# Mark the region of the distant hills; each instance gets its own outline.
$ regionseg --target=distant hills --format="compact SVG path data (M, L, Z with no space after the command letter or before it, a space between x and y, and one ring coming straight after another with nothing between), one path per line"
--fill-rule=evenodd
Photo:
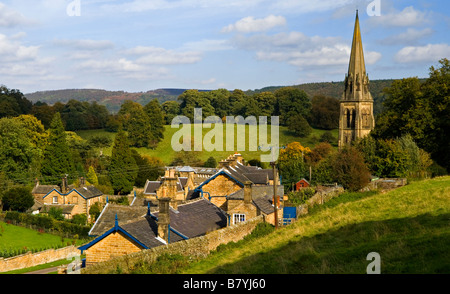
M91 102L96 101L100 104L106 106L109 111L114 113L118 111L122 103L126 100L131 100L144 105L156 97L160 103L167 101L176 101L179 96L187 89L166 88L168 89L162 89L150 90L146 92L135 92L113 91L98 89L73 89L57 90L41 91L25 94L26 98L35 103L38 101L44 102L51 105L57 102L66 103L72 99ZM334 97L340 100L344 87L344 82L321 82L319 83L309 83L291 86L305 91L311 98L315 95L322 95ZM377 80L371 81L370 88L371 93L374 99L374 112L378 114L381 110L381 104L384 99L383 89L390 86L394 80ZM260 89L244 91L249 95L265 91L272 92L285 86L271 86ZM207 90L198 90L201 91L209 91Z

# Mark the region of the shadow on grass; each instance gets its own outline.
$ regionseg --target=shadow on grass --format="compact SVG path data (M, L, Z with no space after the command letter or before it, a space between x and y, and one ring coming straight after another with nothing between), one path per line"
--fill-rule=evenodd
M311 237L294 236L287 244L279 248L263 253L258 253L244 258L236 262L221 266L207 273L210 274L293 274L300 273L323 274L365 274L370 261L365 260L369 252L379 252L381 259L381 273L399 274L450 273L450 214L432 215L428 213L414 217L378 221L373 221L349 225Z

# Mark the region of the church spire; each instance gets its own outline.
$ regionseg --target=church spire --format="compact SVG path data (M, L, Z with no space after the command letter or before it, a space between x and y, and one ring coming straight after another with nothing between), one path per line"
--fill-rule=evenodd
M363 100L372 99L368 90L368 82L369 84L368 76L366 72L363 49L360 27L358 13L357 9L352 44L349 64L348 71L345 83L345 87L344 99L353 100Z
M369 81L365 66L358 12L356 10L356 16L349 65L344 84L345 88L340 104L339 133L338 145L340 149L358 139L367 136L374 127L375 123L373 112L373 100L369 90Z

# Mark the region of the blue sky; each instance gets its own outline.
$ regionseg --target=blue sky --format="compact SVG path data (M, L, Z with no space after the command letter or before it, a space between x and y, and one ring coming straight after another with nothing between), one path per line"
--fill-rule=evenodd
M172 0L37 0L31 1L11 0L0 2L0 83L26 93L44 90L83 88L95 88L136 92L162 88L216 89L257 89L268 86L285 86L310 82L342 81L347 70L356 8L359 12L367 71L371 79L401 78L414 76L427 77L430 66L437 65L440 58L450 58L450 1L356 0Z

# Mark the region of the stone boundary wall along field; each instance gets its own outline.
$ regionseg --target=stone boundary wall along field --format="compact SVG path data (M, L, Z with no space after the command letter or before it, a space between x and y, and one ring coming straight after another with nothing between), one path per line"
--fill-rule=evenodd
M232 241L236 242L249 235L258 224L264 222L264 217L262 215L247 221L218 230L209 233L203 236L181 241L144 250L134 253L122 256L103 262L87 266L80 272L83 274L104 274L115 273L117 268L121 269L122 273L126 273L133 268L133 266L139 262L146 262L150 264L154 262L159 256L165 253L172 254L178 254L195 257L206 257L212 251L216 249L219 245L228 243Z
M67 257L80 256L80 251L74 246L63 247L65 248L55 249L50 249L43 251L34 253L28 252L24 254L8 258L0 258L0 272L3 272L21 269L43 264L67 258Z

